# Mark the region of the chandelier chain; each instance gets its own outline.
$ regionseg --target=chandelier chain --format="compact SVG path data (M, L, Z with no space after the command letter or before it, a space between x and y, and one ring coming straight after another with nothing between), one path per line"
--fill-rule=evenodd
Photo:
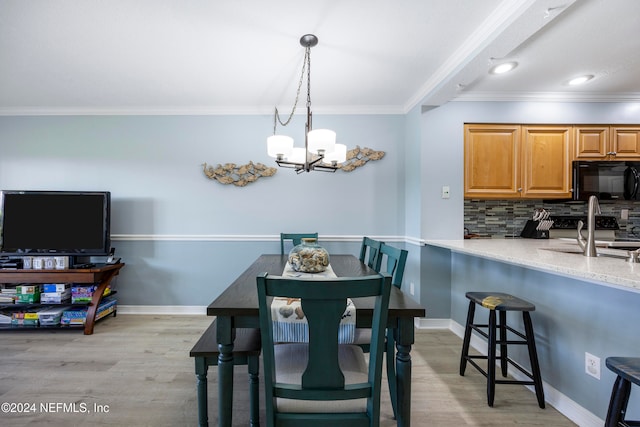
M290 122L296 110L303 81L304 81L305 69L307 70L307 106L311 105L310 104L310 47L306 47L305 56L301 73L298 85L295 99L293 107L291 112L287 120L283 122L280 118L277 106L275 108L273 132L275 136L276 133L277 122L282 126L287 126Z
M311 89L310 78L310 47L307 47L306 50L305 58L307 65L307 102L306 106L309 107L311 106L311 100L310 93Z

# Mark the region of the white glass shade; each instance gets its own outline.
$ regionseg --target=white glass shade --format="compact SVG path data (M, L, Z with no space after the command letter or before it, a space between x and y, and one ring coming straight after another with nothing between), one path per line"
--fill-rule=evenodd
M346 157L347 149L346 145L342 144L335 144L334 151L329 153L325 154L323 162L330 163L334 161L337 163L342 163L346 161Z
M293 148L287 159L289 162L298 163L302 164L305 163L307 154L305 149L300 147L295 147L297 148Z
M312 153L317 155L320 150L324 150L324 153L334 152L336 138L336 134L334 131L327 129L316 129L309 132L307 136L308 140L308 150Z
M293 145L294 143L293 138L283 135L274 135L267 138L267 145L268 155L277 159L279 154L284 158L288 157L293 149Z

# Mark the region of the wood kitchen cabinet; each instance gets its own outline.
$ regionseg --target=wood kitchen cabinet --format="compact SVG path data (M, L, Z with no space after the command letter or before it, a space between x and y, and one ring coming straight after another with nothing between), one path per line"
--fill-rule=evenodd
M515 125L464 124L464 198L510 198L519 197L519 180L518 173L520 169L520 138L521 126Z
M523 142L522 151L522 197L529 198L571 198L571 179L573 135L571 126L552 126L535 125L531 126L523 126L522 138Z
M575 160L632 160L636 161L640 160L640 126L616 125L618 126L596 125L582 125L574 127L575 143Z
M626 126L623 125L619 126L610 126L610 136L612 145L613 159L618 160L640 160L640 126Z
M464 124L464 197L482 199L511 199L528 198L532 199L571 198L571 170L573 135L571 126Z

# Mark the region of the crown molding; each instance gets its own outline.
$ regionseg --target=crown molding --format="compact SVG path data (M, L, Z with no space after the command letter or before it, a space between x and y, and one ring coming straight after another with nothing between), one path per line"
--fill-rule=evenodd
M126 107L108 107L102 108L80 107L10 107L0 108L0 116L191 116L240 115L263 115L272 116L274 107L159 107L143 106L134 108ZM377 106L355 105L353 106L327 106L319 108L314 107L314 115L399 115L406 114L402 105L381 105ZM303 110L295 114L307 114ZM288 107L282 107L284 111Z
M473 92L458 95L451 102L462 101L487 102L487 101L516 102L640 102L640 92L620 93L594 93L582 92L578 93L574 92Z

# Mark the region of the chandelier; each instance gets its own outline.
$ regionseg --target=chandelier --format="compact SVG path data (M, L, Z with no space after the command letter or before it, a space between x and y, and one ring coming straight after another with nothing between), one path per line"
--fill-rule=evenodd
M280 118L277 107L275 107L273 133L267 140L267 147L268 155L275 158L278 166L293 169L298 173L315 171L334 172L339 168L338 164L346 161L346 144L336 144L336 133L328 129L312 129L312 119L310 89L310 49L318 44L318 39L315 35L307 34L300 38L300 43L305 49L305 54L302 69L295 100L292 110L287 120L283 122ZM304 147L294 147L293 137L276 134L277 123L284 127L289 124L296 110L305 74L306 70L307 89L305 137Z

